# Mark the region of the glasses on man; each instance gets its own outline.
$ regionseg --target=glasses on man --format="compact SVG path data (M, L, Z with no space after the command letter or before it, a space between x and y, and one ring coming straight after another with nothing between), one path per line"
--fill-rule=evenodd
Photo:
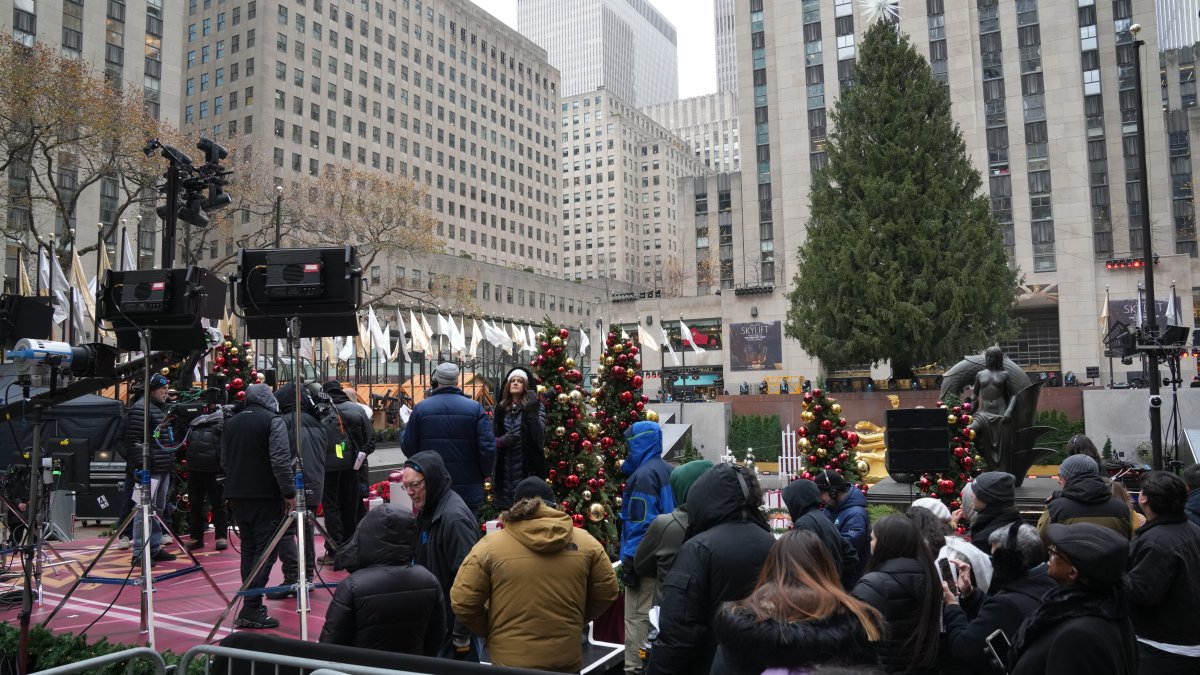
M1057 546L1052 544L1047 549L1049 556L1056 557L1060 559L1063 563L1072 564L1069 558L1061 552L1061 551Z
M421 488L425 483L425 479L421 479L408 483L401 483L402 488L407 492L413 492Z

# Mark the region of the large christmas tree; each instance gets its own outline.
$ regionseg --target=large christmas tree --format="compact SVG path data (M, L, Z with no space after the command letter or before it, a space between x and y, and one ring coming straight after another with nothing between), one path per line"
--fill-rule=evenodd
M865 468L859 466L856 450L859 440L858 434L847 427L847 420L841 416L843 406L819 388L803 395L801 419L804 425L797 429L797 450L805 457L807 469L802 473L801 478L810 479L825 470L835 471L851 483L858 483L861 474L865 474ZM857 484L864 492L869 488L866 484Z
M607 474L612 477L620 477L619 469L628 454L625 432L632 424L643 419L657 421L657 414L645 409L648 398L642 394L643 380L640 369L639 350L616 324L610 326L598 368L597 384L592 394L594 414L602 430L603 459ZM620 494L624 491L624 484L620 486Z
M983 470L983 458L974 452L975 431L969 428L973 408L970 402L959 403L952 398L944 402L939 401L939 407L947 412L947 423L950 434L950 452L947 471L922 474L914 484L920 496L941 499L952 511L961 507L960 494L964 486Z
M561 508L571 517L576 527L583 527L609 550L615 550L618 542L618 495L611 470L607 469L603 450L606 438L601 435L601 428L587 413L582 383L583 377L571 355L570 331L547 320L543 332L538 334L538 352L530 364L539 381L538 390L543 399L546 415L546 455L548 471L547 481L553 488Z
M915 365L939 361L950 362L1016 332L1010 312L1018 281L1005 253L1002 228L992 216L979 171L973 164L951 110L948 87L933 76L924 56L886 15L868 28L858 46L851 87L844 88L831 114L826 163L814 172L806 239L799 251L785 332L807 351L833 367L888 360L896 378L910 378Z

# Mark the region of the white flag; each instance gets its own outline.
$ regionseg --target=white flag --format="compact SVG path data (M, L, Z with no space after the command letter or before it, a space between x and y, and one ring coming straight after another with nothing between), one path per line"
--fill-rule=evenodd
M639 342L643 349L648 349L656 352L660 351L660 347L651 334L639 323L638 328L638 336Z
M1176 298L1175 288L1172 286L1167 306L1165 312L1166 320L1169 325L1179 325L1182 323L1179 305Z
M697 353L702 353L706 351L695 344L692 332L689 329L681 319L680 324L681 337L684 342L691 345L694 352Z
M1144 312L1141 286L1139 284L1137 303L1137 314L1135 322L1135 325L1140 328L1143 326L1143 320Z
M512 338L514 347L523 347L525 340L524 334L515 323L510 322L509 331Z
M671 344L665 329L660 324L660 329L662 336L662 343L668 350L675 366L680 366L680 360L673 347Z
M69 315L67 290L69 286L56 259L52 255L49 260L53 261L54 276L54 296L53 323L57 324L65 320ZM47 294L50 287L51 267L44 250L39 250L38 259L38 270L42 293Z
M1107 333L1109 326L1109 292L1106 288L1106 295L1099 318L1102 335Z
M96 314L94 295L87 285L86 278L81 261L76 250L72 247L71 271L73 298L77 295L78 299L86 309L88 316L95 320ZM80 303L76 301L77 314L83 313L78 308Z
M531 325L527 325L525 329L526 344L524 350L531 353L535 352L536 338Z
M128 231L122 231L122 238L123 253L122 262L122 271L136 270L138 268L137 259L134 255L133 250L128 235Z
M621 334L620 334L622 341L626 341L630 340L630 337L626 330L622 326L621 330Z
M499 348L503 345L504 341L503 335L498 331L496 330L494 326L490 325L486 319L481 319L484 339L494 347Z
M405 335L408 331L401 313L397 308L396 313L396 319L398 326L398 340L395 349L389 356L389 361L397 361L402 362L409 358L405 355L410 351L407 347Z
M580 328L580 335L579 354L580 358L589 355L590 342L587 333L586 328L581 325Z
M380 325L377 317L373 310L373 306L369 306L368 313L368 329L371 343L376 354L385 361L389 358L390 342L390 336L384 333Z
M300 343L299 353L301 360L306 359L310 361L314 361L314 342L312 338L301 338Z
M507 331L503 329L501 322L495 322L493 325L501 341L501 349L506 353L512 356L515 343L511 336Z
M484 339L484 334L477 320L473 319L473 330L471 344L468 351L468 355L474 358L478 358L478 347Z
M338 343L338 353L337 358L341 361L348 361L354 355L354 338L349 336L342 338L335 338L341 343Z
M412 334L412 351L428 353L427 339L423 331L422 325L410 309L409 328Z
M451 351L461 353L466 350L465 337L462 331L451 316L449 321L451 330L450 341Z
M428 354L434 351L434 345L432 341L432 337L434 333L425 315L423 313L420 317L422 324L423 339L425 348L425 353Z

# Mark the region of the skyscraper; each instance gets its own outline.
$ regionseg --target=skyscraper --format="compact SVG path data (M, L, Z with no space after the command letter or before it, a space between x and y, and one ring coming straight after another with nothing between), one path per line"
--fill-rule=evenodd
M714 12L714 32L716 51L717 86L719 92L737 93L736 35L734 26L735 6L735 0L713 0Z
M691 147L696 161L707 172L735 172L740 170L740 145L737 114L738 110L735 92L720 92L644 107L642 112L677 136Z
M637 107L675 100L678 96L677 37L675 28L646 0L518 0L518 30L546 50L551 64L561 72L561 93L564 98L594 91L601 87Z

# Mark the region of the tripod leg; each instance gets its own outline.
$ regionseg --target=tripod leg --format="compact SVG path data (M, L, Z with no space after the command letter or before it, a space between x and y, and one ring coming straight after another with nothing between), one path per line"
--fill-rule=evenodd
M184 552L194 565L202 574L208 583L224 602L228 602L229 598L216 583L204 568L191 550L188 550L182 543L176 534L171 530L157 513L154 516L166 535Z
M238 600L266 565L271 555L287 533L297 514L293 511L287 514L265 549L256 561L252 571L243 582L218 619L205 639L205 643L210 643Z
M84 569L81 575L77 577L58 604L40 625L45 628L57 614L67 603L82 582L91 572L121 533L132 521L135 511L131 511L114 530L95 557Z

